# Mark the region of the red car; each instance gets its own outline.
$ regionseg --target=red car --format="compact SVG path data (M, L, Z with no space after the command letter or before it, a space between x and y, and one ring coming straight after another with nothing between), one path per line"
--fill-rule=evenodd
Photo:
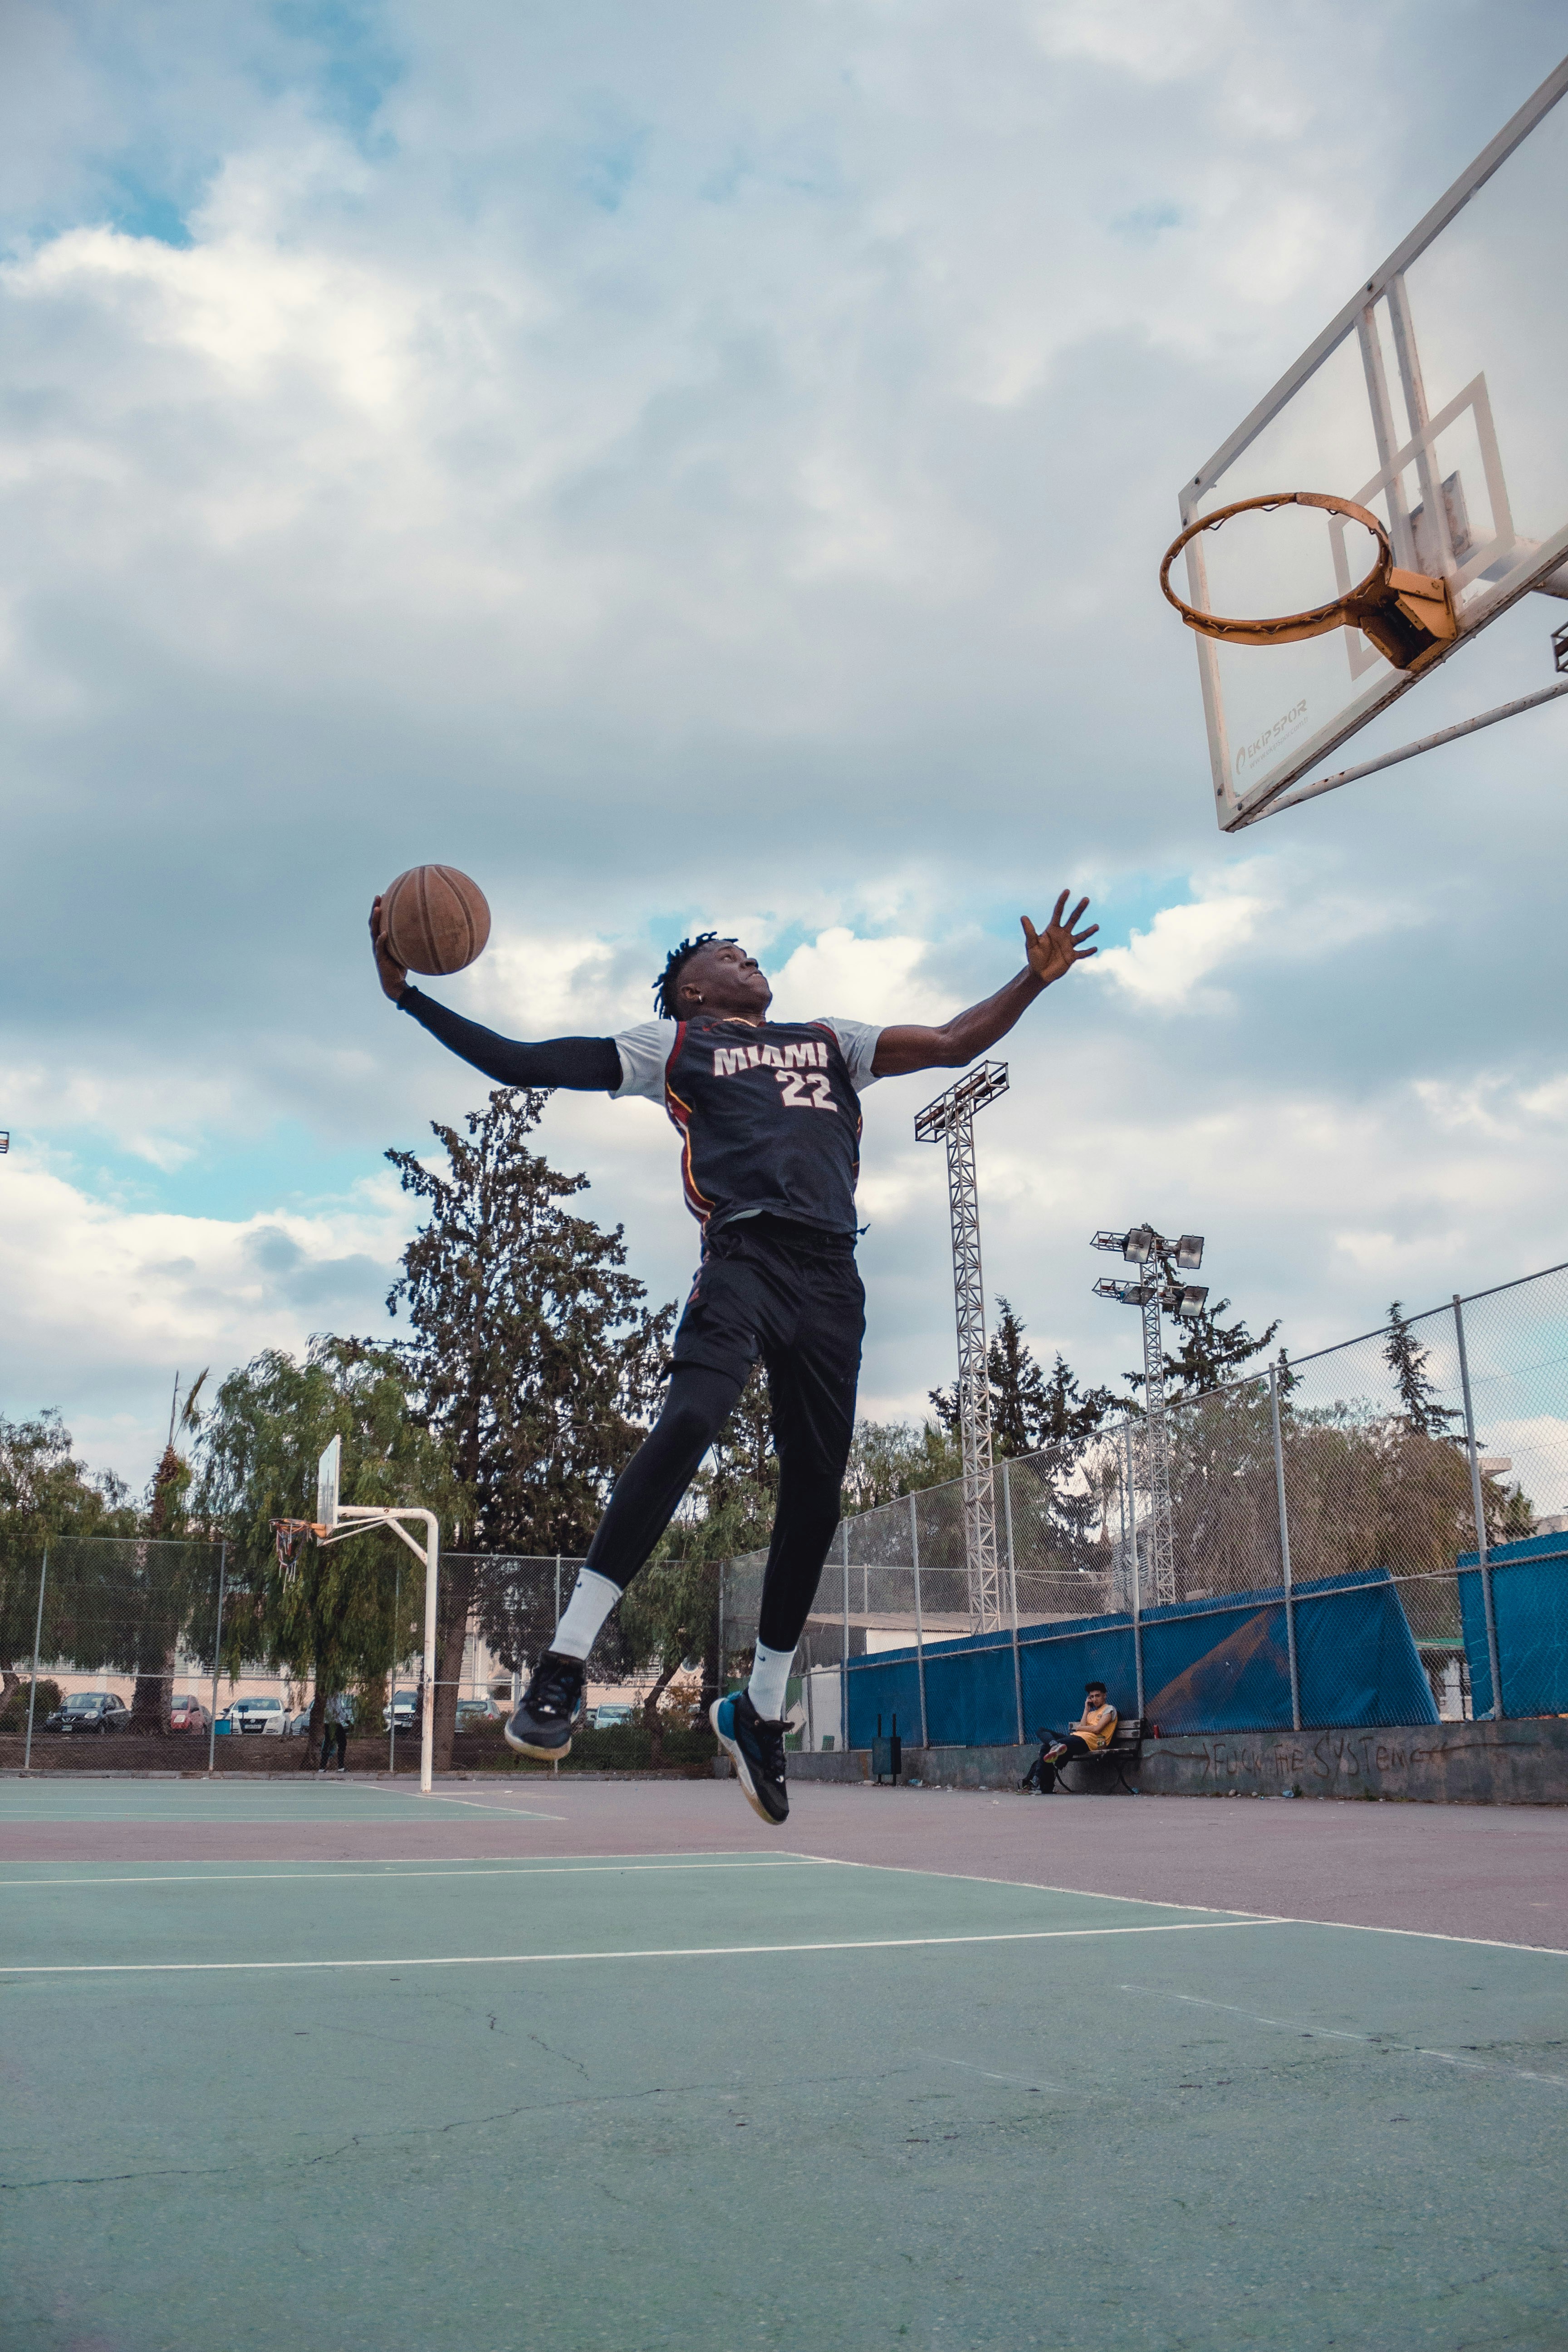
M170 1727L172 1732L201 1733L209 1727L210 1717L199 1700L191 1696L174 1696L171 1703Z

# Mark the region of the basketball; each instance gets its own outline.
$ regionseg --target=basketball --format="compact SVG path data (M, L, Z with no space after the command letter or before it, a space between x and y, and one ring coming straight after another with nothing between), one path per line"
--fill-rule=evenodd
M399 875L383 893L382 919L384 937L398 963L424 975L450 975L468 966L481 954L489 935L490 915L483 892L470 877L450 866L431 864L416 866Z

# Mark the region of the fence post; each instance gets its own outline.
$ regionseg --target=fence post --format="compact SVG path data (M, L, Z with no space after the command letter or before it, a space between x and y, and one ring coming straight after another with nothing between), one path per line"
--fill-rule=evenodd
M1502 1719L1503 1705L1491 1570L1486 1533L1484 1504L1460 1295L1453 1295L1453 1308L1457 1332L1471 1488L1472 1507L1477 1537L1492 1693L1492 1720Z
M911 1490L909 1498L911 1553L913 1574L917 1661L920 1709L921 1746L923 1753L929 1743L923 1645L923 1627L916 1494Z
M226 1540L220 1545L220 1560L215 1638L215 1660L212 1682L212 1702L210 1709L208 1777L212 1777L216 1768L216 1725L218 1688L221 1668L221 1645L223 1613L226 1588Z
M1268 1372L1279 1526L1288 1642L1289 1666L1293 1730L1302 1728L1298 1655L1280 1412L1277 1365L1269 1364Z
M395 1778L395 1734L397 1686L396 1682L396 1659L397 1632L400 1605L400 1556L395 1563L395 1600L393 1638L395 1654L393 1659L390 1678L389 1778Z
M846 1519L841 1523L843 1588L841 1677L841 1745L844 1751L849 1748L849 1717L847 1684L849 1643L849 1524Z
M41 1628L47 1566L47 1549L46 1546L42 1556L29 1697L27 1725L23 1770L25 1776L30 1769L30 1756L39 1667Z
M1017 1595L1009 1458L1004 1455L1001 1466L1003 1486L1008 1579L1011 1610L1012 1647L1015 1687L1016 1741L1021 1747L1025 1741L1024 1717L1022 1699Z
M558 1632L562 1615L562 1556L559 1551L555 1556L554 1584L554 1608L555 1622L554 1631Z
M1131 1577L1131 1606L1137 1711L1141 1720L1144 1713L1144 1665L1141 1603L1141 1580L1137 1539L1134 1471L1131 1419L1123 1423L1123 1446L1125 1464L1125 1487L1124 1523L1128 1535Z

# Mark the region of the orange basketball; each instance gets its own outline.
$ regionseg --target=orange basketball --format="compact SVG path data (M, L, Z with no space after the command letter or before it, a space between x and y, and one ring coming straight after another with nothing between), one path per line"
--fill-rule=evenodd
M470 877L452 866L434 864L416 866L398 876L383 893L382 920L384 935L395 959L408 969L426 975L453 974L472 963L485 948L490 929L490 914L484 894Z

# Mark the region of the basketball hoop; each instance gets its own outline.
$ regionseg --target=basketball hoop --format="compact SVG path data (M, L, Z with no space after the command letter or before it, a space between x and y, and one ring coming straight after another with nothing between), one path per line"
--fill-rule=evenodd
M311 1521L300 1519L284 1518L272 1520L279 1567L284 1584L291 1583L299 1571L299 1554L306 1537L318 1538L327 1531Z
M1414 672L1458 635L1448 581L1395 568L1388 532L1373 511L1348 499L1321 493L1295 492L1257 496L1230 504L1189 524L1166 551L1160 572L1161 590L1192 630L1228 644L1267 647L1313 638L1342 625L1360 630L1395 669ZM1332 602L1295 614L1256 620L1224 617L1186 604L1170 586L1169 573L1174 559L1198 533L1214 530L1237 515L1252 509L1270 512L1290 504L1326 510L1362 524L1378 541L1377 561L1363 581Z

